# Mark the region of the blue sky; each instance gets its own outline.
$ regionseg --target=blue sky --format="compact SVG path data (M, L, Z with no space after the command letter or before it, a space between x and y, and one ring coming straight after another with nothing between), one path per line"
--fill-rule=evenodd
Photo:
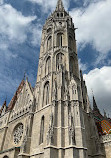
M42 27L46 19L55 8L57 0L0 0L0 105L2 105L7 96L7 102L9 103L22 79L25 71L27 75L33 87L34 87L36 80L38 63L39 57L39 53L41 37L41 33ZM91 89L93 89L94 94L99 107L103 113L103 109L105 109L107 113L111 114L111 17L110 19L111 11L111 0L63 0L65 8L71 15L76 28L78 28L76 31L76 35L79 61L80 67L83 71L86 82L91 103L92 101L92 94Z

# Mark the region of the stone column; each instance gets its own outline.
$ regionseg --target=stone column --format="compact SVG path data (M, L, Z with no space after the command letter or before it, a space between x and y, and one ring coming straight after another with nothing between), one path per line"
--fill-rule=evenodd
M68 146L69 144L69 134L68 121L68 111L69 105L68 101L65 101L65 105L64 106L65 112L63 113L65 113L64 117L65 123L64 121L65 134L65 139L64 137L65 141L65 146Z

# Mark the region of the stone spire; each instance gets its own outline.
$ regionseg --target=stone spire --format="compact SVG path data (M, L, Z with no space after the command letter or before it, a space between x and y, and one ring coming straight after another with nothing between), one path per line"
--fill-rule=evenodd
M97 106L97 104L95 100L95 97L93 95L93 110L99 110Z
M58 0L56 7L56 11L60 11L64 10L64 8L62 0Z

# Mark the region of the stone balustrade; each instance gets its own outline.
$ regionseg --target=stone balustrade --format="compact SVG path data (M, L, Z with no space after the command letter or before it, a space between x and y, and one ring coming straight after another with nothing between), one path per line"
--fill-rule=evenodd
M106 134L108 135L101 136L101 141L102 143L106 143L111 142L111 134Z
M54 46L54 51L57 51L58 49L67 50L67 46Z

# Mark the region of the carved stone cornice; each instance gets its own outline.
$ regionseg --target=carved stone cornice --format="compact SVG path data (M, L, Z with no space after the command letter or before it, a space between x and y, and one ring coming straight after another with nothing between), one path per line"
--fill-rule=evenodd
M69 105L69 101L67 100L65 101L64 102L64 106L68 107Z
M42 81L49 80L49 76L50 77L52 73L50 72L49 74L42 78Z

